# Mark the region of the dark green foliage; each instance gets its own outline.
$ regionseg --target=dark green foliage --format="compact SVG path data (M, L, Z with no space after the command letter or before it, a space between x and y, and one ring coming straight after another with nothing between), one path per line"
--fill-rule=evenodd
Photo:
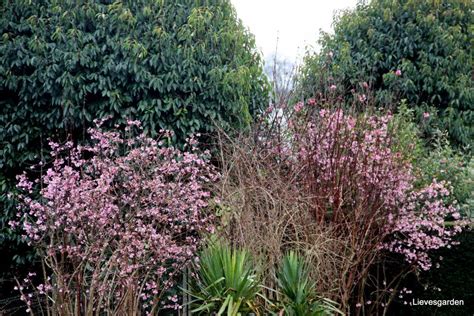
M474 146L474 88L472 78L474 52L472 48L474 31L473 18L474 2L470 0L436 0L432 1L412 0L373 0L368 4L360 3L356 9L342 12L335 20L335 35L325 34L320 41L321 53L306 56L300 76L299 88L304 95L310 96L316 92L325 91L330 85L335 84L339 93L345 93L348 99L352 98L351 90L360 91L363 82L367 82L379 104L390 105L404 97L416 110L417 118L421 121L423 112L431 112L431 117L439 117L436 128L448 130L452 143L463 146ZM401 76L396 76L396 70L401 70Z
M48 138L63 140L68 133L75 139L81 140L93 119L110 116L109 126L123 122L128 118L141 120L146 131L153 136L161 129L174 130L178 142L191 132L212 132L214 121L225 128L246 126L250 122L252 115L267 105L267 86L259 55L255 49L254 39L241 24L228 0L140 0L117 2L108 1L42 0L1 0L0 7L0 209L0 251L3 255L8 244L16 249L20 237L8 229L7 223L14 213L13 203L6 195L15 185L14 176L39 159L43 148L47 149Z

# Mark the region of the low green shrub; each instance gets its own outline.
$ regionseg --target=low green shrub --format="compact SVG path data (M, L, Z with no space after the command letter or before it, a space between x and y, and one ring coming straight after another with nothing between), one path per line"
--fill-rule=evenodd
M293 316L315 316L330 315L334 313L343 313L335 308L334 302L327 300L320 300L315 295L315 286L309 277L309 272L307 264L302 257L291 250L283 259L277 275L277 281L279 289L283 297L282 303L283 307L284 315Z
M258 313L256 302L257 295L260 289L260 284L255 267L247 251L234 248L219 243L209 247L201 252L198 265L195 266L195 277L191 284L191 290L189 294L194 298L190 303L193 312L202 315L209 315L215 313L221 316L224 312L229 316L234 316L251 312Z

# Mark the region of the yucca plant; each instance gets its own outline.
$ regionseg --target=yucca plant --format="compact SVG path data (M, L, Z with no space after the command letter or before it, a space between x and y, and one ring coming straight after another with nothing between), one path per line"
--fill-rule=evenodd
M199 257L199 264L195 266L195 276L190 285L191 289L189 293L193 298L190 304L192 308L191 312L200 314L211 315L225 315L230 316L245 315L251 312L259 315L255 302L260 286L255 268L249 254L244 250L229 247L229 246L218 243L202 251Z
M293 316L311 316L330 315L338 313L343 314L335 307L335 303L327 299L317 299L315 292L315 285L310 279L307 264L297 253L290 251L283 259L280 268L277 273L277 282L279 287L279 291L283 296L281 302L283 306L284 315Z

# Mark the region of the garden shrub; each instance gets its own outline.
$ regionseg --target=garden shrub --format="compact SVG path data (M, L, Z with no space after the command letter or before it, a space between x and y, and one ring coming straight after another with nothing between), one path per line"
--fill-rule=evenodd
M435 128L449 131L450 140L454 145L474 147L474 115L473 108L474 88L472 82L472 60L473 2L466 0L452 0L430 1L406 0L399 1L383 0L372 0L359 3L355 9L343 11L334 19L334 34L324 34L319 43L321 48L318 54L309 53L305 58L299 78L299 92L307 97L329 90L332 86L347 100L352 100L351 90L360 90L361 84L366 84L374 93L373 97L381 105L391 107L395 100L406 99L408 105L416 110L416 118L419 123L424 120L423 113L431 112Z
M390 149L395 135L390 133L389 125L392 115L375 116L364 114L355 116L347 114L340 110L315 109L314 104L303 105L309 113L309 118L302 118L307 127L300 131L296 130L295 136L297 168L301 168L301 188L306 191L311 204L310 209L314 220L322 225L332 225L337 228L340 238L351 238L351 247L357 250L358 255L342 284L346 292L341 293L342 298L348 300L354 289L353 285L366 282L368 267L379 260L380 254L377 248L387 249L396 253L402 253L407 261L415 269L427 270L431 268L431 261L428 255L431 250L453 245L452 236L462 231L458 223L449 229L444 220L452 217L456 221L461 217L457 208L443 199L451 193L444 182L437 183L435 178L432 183L419 189L413 187L414 181L411 164L403 159L401 154ZM299 125L296 117L295 126Z
M459 204L460 210L463 217L472 218L472 211L474 208L474 183L473 179L474 163L471 156L455 150L451 145L446 134L438 130L434 134L430 139L423 139L422 134L421 127L414 122L414 110L409 108L403 101L392 118L390 127L395 136L391 149L400 152L406 160L410 161L413 166L413 171L415 178L415 187L419 188L431 184L435 178L439 181L444 181L452 187L452 195L448 198L451 203L455 201ZM430 113L426 112L425 115L427 120L431 117Z
M418 183L421 185L428 183L435 179L448 182L452 187L452 196L451 200L456 200L459 204L461 214L465 217L470 218L474 218L474 165L474 161L470 155L465 155L454 150L451 146L445 135L438 135L434 140L432 148L426 149L423 157L416 166L419 171Z
M16 219L10 222L11 227L22 231L25 238L38 252L43 264L42 284L36 284L27 279L17 287L28 308L35 311L45 309L56 315L62 315L107 313L132 315L147 312L153 314L163 307L169 306L178 308L176 296L169 302L163 294L173 286L185 267L196 258L202 236L214 230L213 215L206 211L210 196L209 185L217 180L217 173L208 160L208 153L201 153L196 149L196 140L188 139L186 152L166 145L166 137L158 141L147 137L142 133L135 137L133 131L140 123L131 120L127 128L129 135L125 139L120 132L106 132L100 129L89 129L94 144L90 146L75 146L70 142L60 145L51 141L53 166L43 171L41 179L30 179L26 173L19 176L18 186L22 190L20 207ZM40 197L32 197L34 182L42 182Z
M404 256L406 264L397 266L403 271L395 278L400 277L405 269L417 271L430 269L433 264L429 255L433 250L457 244L451 238L461 230L460 215L454 201L446 198L451 188L446 182L434 180L420 187L416 186L412 163L405 154L393 149L404 144L397 141L390 114L375 114L351 112L331 107L331 101L312 98L293 106L270 109L280 115L266 117L251 135L222 146L223 180L221 184L222 216L224 226L220 233L227 237L234 244L247 247L254 254L266 259L265 274L270 274L284 253L289 250L298 250L309 259L310 274L317 286L317 292L340 303L343 312L356 311L356 304L373 303L386 311L390 302L389 286L393 284L392 280L384 280L384 285L372 294L365 291L374 281L368 271L386 256L387 251ZM264 278L266 286L271 287L272 280ZM453 220L452 226L445 220Z
M67 1L43 0L39 1L5 0L0 2L0 121L0 241L0 251L6 256L2 263L2 272L10 269L12 255L17 263L26 258L19 255L22 239L7 226L15 211L14 201L7 198L7 193L15 188L15 176L47 154L47 139L64 140L68 134L75 140L88 137L86 132L95 118L112 117L106 124L111 127L130 118L140 120L149 136L156 136L161 128L174 131L173 141L183 142L189 133L213 131L214 122L226 128L247 126L254 114L267 103L266 80L253 37L242 25L228 0L198 0L161 1L147 0L114 2L105 0Z

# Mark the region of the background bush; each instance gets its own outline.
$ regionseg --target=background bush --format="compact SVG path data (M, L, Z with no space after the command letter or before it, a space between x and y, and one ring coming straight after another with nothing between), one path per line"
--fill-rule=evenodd
M465 0L450 0L430 1L408 0L393 1L389 0L374 0L366 4L362 2L353 10L344 11L334 20L334 34L326 34L320 39L321 50L319 54L309 54L305 59L300 76L299 90L304 95L311 97L334 84L340 92L345 93L347 99L352 98L351 89L358 90L363 82L367 82L377 101L385 105L390 105L400 97L406 98L409 105L415 108L417 118L422 120L423 114L429 109L437 111L436 129L449 130L449 136L454 145L473 145L474 134L473 121L474 88L472 82L473 56L472 43L474 2Z
M456 151L451 145L446 134L438 130L434 134L432 138L426 140L421 137L423 127L416 124L414 118L414 110L407 107L406 103L402 102L392 120L391 126L394 130L396 137L392 145L392 149L402 154L405 159L411 162L414 168L414 173L416 177L415 186L422 187L431 183L435 178L439 181L446 181L452 188L452 195L449 199L451 203L457 201L462 215L468 218L473 218L474 202L474 161L471 155Z
M0 250L4 257L2 271L8 270L13 255L18 263L26 258L17 256L21 243L19 236L8 229L7 223L14 213L14 203L6 195L14 186L14 176L41 157L48 138L59 139L70 133L76 139L83 139L93 119L111 116L110 125L124 122L126 118L139 119L147 133L154 137L161 128L175 131L175 141L183 140L185 135L195 132L208 132L213 130L212 120L226 127L241 127L246 125L261 106L266 106L267 91L260 58L255 49L254 39L242 25L228 0L198 0L160 1L148 0L115 2L94 0L84 1L42 1L2 0L0 4L0 207Z

